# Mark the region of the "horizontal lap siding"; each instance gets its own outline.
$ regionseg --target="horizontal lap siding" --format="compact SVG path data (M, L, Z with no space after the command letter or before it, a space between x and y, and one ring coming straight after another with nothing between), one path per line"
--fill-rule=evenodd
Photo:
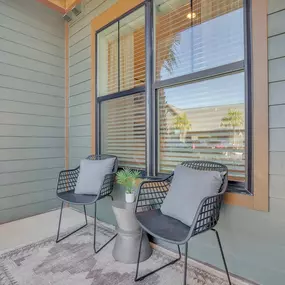
M90 154L91 150L91 33L91 27L90 29L91 22L95 17L103 12L115 3L115 0L98 0L86 1L83 1L83 15L78 16L78 18L70 22L69 29L69 97L69 167L76 167L79 163L80 159L84 158Z
M284 188L285 176L285 114L285 39L285 2L281 0L269 0L268 31L268 46L269 68L269 117L270 139L270 171L270 195L272 198L285 199L285 192Z
M59 171L64 168L64 134L65 126L64 111L65 107L64 88L64 23L60 14L56 13L34 0L25 0L24 6L21 0L0 0L0 223L6 222L44 212L58 206L58 202L55 196L56 183Z

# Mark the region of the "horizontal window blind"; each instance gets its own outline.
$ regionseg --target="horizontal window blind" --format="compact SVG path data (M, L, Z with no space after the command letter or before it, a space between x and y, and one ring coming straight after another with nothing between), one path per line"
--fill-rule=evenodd
M119 47L118 42L118 23L116 23L100 32L97 37L98 44L97 45L97 62L98 60L97 69L97 82L98 86L97 88L98 92L98 96L103 96L109 94L115 93L119 91L118 81L119 79L119 70L118 72L119 64L118 65L119 58L118 51Z
M98 43L98 54L97 58L98 62L98 95L102 96L115 93L122 91L131 89L145 84L145 15L144 6L119 21L100 32L97 37Z
M173 87L158 90L159 122L159 172L163 173L173 171L176 165L186 160L206 160L219 162L228 166L230 179L234 181L245 181L245 132L244 73L239 73L204 81Z
M242 60L244 59L243 0L194 0L190 1L182 0L155 0L155 7L156 73L156 80L163 80L207 69Z
M145 95L143 94L136 94L116 99L105 101L101 103L101 153L116 155L119 160L119 166L124 167L128 167L144 169L145 167L145 140L146 136L145 131Z
M145 12L144 8L140 8L126 17L122 19L119 23L120 29L119 33L120 35L119 43L120 49L120 91L127 90L135 87L140 86L145 84Z

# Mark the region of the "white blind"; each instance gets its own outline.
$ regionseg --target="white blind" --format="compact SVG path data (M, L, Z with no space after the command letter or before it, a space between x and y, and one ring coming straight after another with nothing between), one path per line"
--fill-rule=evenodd
M144 6L119 21L108 27L99 33L97 39L98 54L97 58L98 62L98 95L102 96L119 92L120 91L128 90L145 84L145 25Z
M101 153L116 155L119 160L119 166L125 166L144 169L145 167L145 94L135 94L129 96L102 102L101 111Z
M98 86L98 96L103 96L109 94L115 93L119 91L118 85L119 75L118 69L119 67L118 62L119 58L118 53L119 46L118 45L118 23L116 23L108 27L98 34L97 41L98 41L97 46L97 53L98 51L97 58L98 62L97 66Z
M156 22L156 80L163 80L195 72L239 61L244 59L243 0L194 0L190 1L180 0L155 0Z
M145 84L145 18L144 7L142 7L121 20L120 23L120 39L119 43L120 47L120 91L127 90L135 87L140 86Z

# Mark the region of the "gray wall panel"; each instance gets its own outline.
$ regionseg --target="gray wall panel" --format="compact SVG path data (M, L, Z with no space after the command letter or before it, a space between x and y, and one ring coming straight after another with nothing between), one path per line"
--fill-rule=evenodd
M285 98L284 94L285 86L285 81L280 81L282 82L270 83L269 86L269 103L270 105L285 104Z
M268 16L268 35L270 36L274 36L280 34L285 33L285 10L281 10L279 11L275 11L277 12ZM272 1L274 0L270 0L268 1Z
M14 184L6 186L1 186L0 198L6 197L4 198L20 195L25 194L53 189L54 189L54 185L58 182L56 178L52 179L49 179L37 181L20 183L18 184Z
M32 203L30 203L26 205L18 207L15 207L0 211L0 224L9 221L11 221L40 214L48 211L55 208L59 207L60 203L59 199L54 198L50 200L45 200L40 202Z
M64 75L64 22L59 13L54 12L35 0L25 0L24 6L22 0L0 0L0 223L6 222L44 212L57 207L59 203L55 198L55 190L58 174L64 167L64 150L65 146L64 139L65 122Z
M14 31L8 28L7 28L0 26L0 38L8 40L12 42L17 43L21 46L25 46L33 48L33 49L41 51L46 53L49 54L60 57L64 58L64 50L60 47L53 45L49 43L43 42L42 41L37 39L30 36L25 35L18 31Z
M281 57L283 58L274 59L269 61L269 82L284 81L285 81L285 57Z
M91 37L89 34L88 36L75 44L71 47L70 48L70 56L72 56L85 49L89 47L90 47L91 43Z
M85 60L71 67L70 67L69 71L70 69L70 75L71 77L79 73L84 71L89 70L91 71L91 58L89 58ZM72 81L69 82L72 84Z
M281 10L285 9L285 1L283 0L269 0L268 3L268 9L269 14L277 12Z
M64 167L64 163L63 159L62 154L57 157L50 157L42 158L44 157L34 159L28 158L30 159L26 159L7 161L0 161L0 173L8 173L24 171L31 170L43 169L62 168Z
M0 38L0 49L3 51L9 52L18 55L35 60L38 60L39 62L43 62L60 67L64 66L64 60L63 58L40 51L38 49L34 49L30 47L27 47L21 44L21 48L19 48L19 44L14 42L3 39Z
M106 1L102 0L93 0L91 1L83 1L84 9L84 15L78 20L70 22L69 38L70 56L70 70L70 75L69 122L70 126L69 139L70 146L69 153L69 166L76 166L79 162L80 158L86 157L91 151L91 45L90 24L92 20L113 5L117 0L110 0Z

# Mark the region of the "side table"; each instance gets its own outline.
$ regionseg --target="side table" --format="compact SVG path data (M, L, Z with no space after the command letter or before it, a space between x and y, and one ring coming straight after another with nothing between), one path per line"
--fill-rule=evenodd
M113 255L114 259L123 263L130 264L134 264L137 262L140 239L141 233L141 229L135 217L134 208L135 210L135 203L127 203L123 201L113 201L112 206L117 222L118 226L117 230L118 234L116 238L114 247L113 251ZM151 256L152 252L147 235L144 233L142 244L140 259L140 262L147 260Z

